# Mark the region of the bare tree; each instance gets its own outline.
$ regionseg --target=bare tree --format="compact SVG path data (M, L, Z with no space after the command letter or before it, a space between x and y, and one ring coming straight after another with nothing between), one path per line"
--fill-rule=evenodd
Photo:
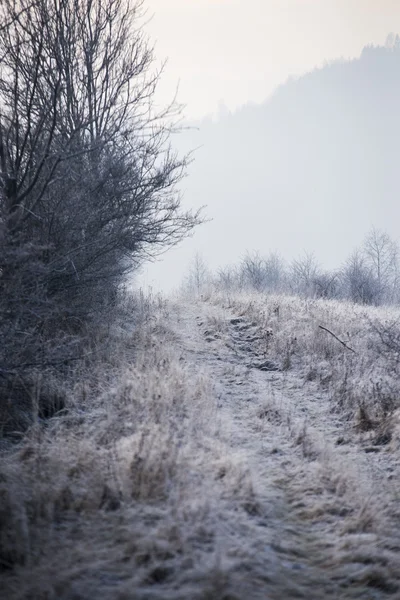
M186 282L186 285L189 291L199 296L202 292L205 286L210 280L211 277L210 272L204 259L199 252L196 252L191 263L189 271Z
M284 261L282 257L276 252L270 252L265 261L265 271L266 285L268 290L272 292L276 292L281 291L285 288L286 282L286 266Z
M313 296L315 292L315 287L314 283L318 274L319 274L320 268L313 253L304 252L298 259L293 260L290 271L290 285L293 292L308 296Z
M266 286L266 261L257 251L252 253L247 253L243 259L240 266L241 276L245 286L247 286L258 291L264 290Z
M335 272L330 272L326 271L318 273L314 276L313 282L313 286L315 291L315 295L320 298L331 299L337 297L339 288L339 274Z
M239 272L237 268L233 266L225 266L227 267L220 268L217 273L216 281L218 288L221 288L225 291L231 291L236 288L240 288L240 277Z
M373 228L368 234L363 245L363 253L366 260L366 264L370 267L378 287L378 292L377 302L392 301L394 294L397 284L398 262L398 248L396 243L392 240L388 234L377 229Z
M355 250L346 262L341 272L342 290L342 294L352 302L363 304L376 304L379 296L379 286L371 268L367 263L366 258L360 250Z
M198 213L181 212L177 185L185 171L186 159L178 157L170 147L170 133L176 129L177 107L173 104L160 112L155 111L153 100L160 73L155 70L153 55L141 28L142 1L124 0L2 0L0 7L0 245L0 326L7 352L1 356L0 377L44 364L62 364L74 354L77 344L63 342L54 349L55 330L71 337L113 300L123 277L142 261L179 242L201 220Z

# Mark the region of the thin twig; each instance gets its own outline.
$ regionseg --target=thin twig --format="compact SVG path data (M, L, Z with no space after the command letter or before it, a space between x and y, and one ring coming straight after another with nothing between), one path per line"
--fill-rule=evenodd
M356 353L356 351L350 347L344 342L337 337L334 333L325 327L320 325L319 324L319 328L329 333L346 348L354 353Z

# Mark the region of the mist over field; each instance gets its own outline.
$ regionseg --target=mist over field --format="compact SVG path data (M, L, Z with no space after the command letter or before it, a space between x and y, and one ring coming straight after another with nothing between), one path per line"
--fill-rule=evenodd
M338 268L372 227L382 229L397 241L400 206L397 200L400 120L400 48L395 36L389 36L385 46L365 46L358 59L333 61L298 78L292 78L282 85L264 103L247 105L232 112L221 104L218 115L190 124L192 128L175 137L176 144L183 152L194 149L192 162L182 186L185 202L190 206L206 205L205 213L212 221L197 228L193 238L185 241L157 264L146 268L140 281L160 289L168 290L179 285L193 255L198 251L212 269L237 262L248 251L257 250L264 254L275 250L288 260L295 258L304 251L313 252L320 263L328 269Z

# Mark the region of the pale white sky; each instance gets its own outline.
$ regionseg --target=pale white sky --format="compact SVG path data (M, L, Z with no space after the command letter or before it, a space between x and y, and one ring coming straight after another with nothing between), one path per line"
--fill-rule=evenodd
M146 28L156 46L157 59L169 58L160 90L163 98L171 98L179 82L179 100L186 104L185 115L190 118L197 117L216 111L222 100L230 110L250 101L261 102L281 83L291 75L299 75L327 61L342 57L347 58L359 56L361 50L367 43L384 44L388 32L400 32L400 0L147 0L148 16L153 16Z

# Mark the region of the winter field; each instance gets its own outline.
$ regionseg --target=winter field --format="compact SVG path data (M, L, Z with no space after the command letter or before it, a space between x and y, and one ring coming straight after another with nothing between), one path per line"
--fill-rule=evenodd
M17 444L3 446L0 476L0 534L1 598L12 600L166 599L221 600L307 598L363 599L400 598L400 477L399 330L397 309L363 307L339 302L257 294L222 293L214 290L198 298L127 298L123 319L112 328L94 369L71 372L65 409L49 420L38 419Z
M0 0L0 600L380 600L400 597L400 266L398 178L400 121L400 9L393 0L302 2L151 0ZM152 286L167 293L181 285L181 291L168 299L138 290Z

